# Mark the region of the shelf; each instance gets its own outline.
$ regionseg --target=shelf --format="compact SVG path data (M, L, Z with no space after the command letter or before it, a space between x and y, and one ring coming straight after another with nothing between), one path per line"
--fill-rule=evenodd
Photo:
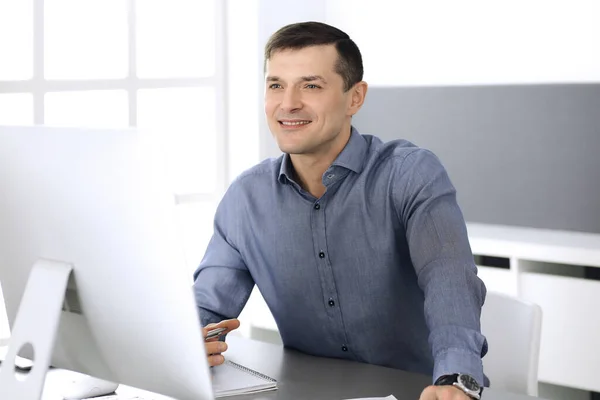
M474 253L496 256L504 256L534 260L594 267L600 267L600 234L541 229L472 223L467 224L470 242Z
M488 290L509 294L540 305L543 313L539 369L539 381L556 385L599 392L600 384L596 373L600 370L600 349L596 344L600 329L600 313L597 309L600 304L600 282L598 270L600 266L600 235L596 234L479 224L468 224L469 239L473 253L477 255L476 259L492 256L511 260L509 269L481 267L479 273Z

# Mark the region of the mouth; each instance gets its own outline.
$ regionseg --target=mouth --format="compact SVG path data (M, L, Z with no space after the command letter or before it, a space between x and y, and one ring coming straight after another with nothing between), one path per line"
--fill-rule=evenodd
M279 120L278 122L281 127L285 129L297 129L302 128L310 124L313 121L307 120Z

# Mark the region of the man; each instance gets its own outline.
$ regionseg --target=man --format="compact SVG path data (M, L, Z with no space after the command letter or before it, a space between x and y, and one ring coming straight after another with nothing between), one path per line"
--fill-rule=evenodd
M385 143L373 136L359 134L351 125L351 117L361 109L367 91L359 49L346 33L323 23L310 22L289 25L274 33L265 48L265 110L270 130L284 156L264 161L241 175L232 183L217 209L213 236L195 276L194 290L203 326L238 328L237 318L256 283L276 320L284 345L310 354L348 359L432 375L437 384L426 388L420 399L476 399L478 394L451 384L471 379L483 385L482 358L488 347L480 331L480 311L487 291L477 275L462 214L457 204L455 190L440 162L432 153L401 140ZM222 363L226 343L212 342L207 344L210 365Z

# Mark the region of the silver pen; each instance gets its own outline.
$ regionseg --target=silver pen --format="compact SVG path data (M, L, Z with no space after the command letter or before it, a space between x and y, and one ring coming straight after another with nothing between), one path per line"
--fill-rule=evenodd
M227 328L217 328L207 332L207 334L205 338L205 340L208 340L212 338L220 336L221 333L227 330Z

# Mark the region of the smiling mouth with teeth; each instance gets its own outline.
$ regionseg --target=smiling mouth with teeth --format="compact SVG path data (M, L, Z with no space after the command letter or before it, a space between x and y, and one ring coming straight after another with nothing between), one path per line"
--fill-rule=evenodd
M279 124L286 127L296 127L306 125L312 122L313 121L309 121L305 120L303 121L279 121Z

